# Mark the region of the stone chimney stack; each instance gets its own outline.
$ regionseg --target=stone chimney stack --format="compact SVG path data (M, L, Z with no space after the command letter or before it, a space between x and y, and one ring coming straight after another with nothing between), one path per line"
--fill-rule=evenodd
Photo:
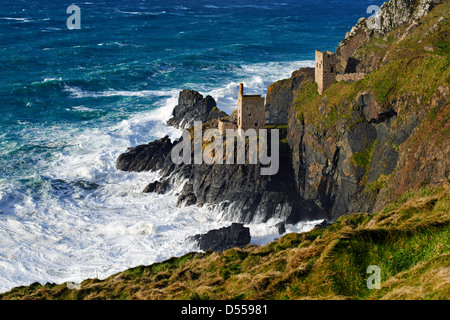
M245 84L241 83L239 85L239 95L243 96L244 90L244 85Z
M328 51L322 52L316 49L315 56L315 60L316 64L315 69L315 80L318 85L318 93L322 95L325 90L333 84L336 80L336 54L332 52Z

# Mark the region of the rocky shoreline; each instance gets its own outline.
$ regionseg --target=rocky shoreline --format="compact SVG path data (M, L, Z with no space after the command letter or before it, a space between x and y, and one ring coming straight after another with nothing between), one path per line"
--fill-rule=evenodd
M381 7L381 30L375 31L367 28L364 18L349 32L335 51L342 70L354 68L353 72L368 74L362 79L336 82L320 96L311 69L305 68L293 72L291 78L278 81L269 86L266 98L266 123L276 127L285 122L280 151L280 170L275 176L261 176L259 164L226 165L188 164L175 165L170 158L172 149L183 140L172 141L167 137L142 145L130 148L117 159L117 169L130 172L159 171L160 179L147 185L143 192L165 193L175 187L182 187L178 195L177 206L215 205L232 224L228 227L191 237L205 253L193 253L149 266L131 269L102 281L95 279L85 281L82 290L68 290L64 284L16 288L5 298L71 298L75 299L114 298L246 298L250 299L311 298L379 298L448 299L448 223L450 131L450 80L449 65L450 3L437 0L390 0ZM213 98L183 89L169 125L186 128L196 120L204 121L210 129L218 126L218 119L230 117L218 110ZM325 220L309 233L287 235L264 247L248 246L249 234L243 223L265 221L275 217L284 222L278 225L281 235L285 232L284 225L304 220ZM361 261L383 265L387 277L381 290L368 291L361 280L368 275Z
M233 165L205 164L174 164L171 158L172 149L178 144L183 142L183 137L173 142L166 136L158 140L142 145L130 148L118 157L116 164L118 170L131 172L158 171L160 175L160 179L151 183L144 188L143 193L155 192L161 194L167 193L175 188L182 189L177 195L177 206L204 205L212 206L222 214L222 218L233 223L267 222L270 218L276 218L288 224L294 224L300 221L327 219L326 213L312 203L301 199L295 191L295 183L294 176L290 163L290 156L287 144L280 147L280 168L277 174L273 176L267 176L261 175L261 164L237 164ZM179 128L189 127L195 121L206 121L208 128L217 128L217 118L230 118L227 114L218 110L212 97L203 98L200 93L190 90L184 90L180 92L178 105L174 108L173 115L167 124ZM203 241L199 241L200 247L213 249L214 245L207 246L204 239L209 239L213 243L212 237L204 236ZM220 233L216 233L216 237L226 238L227 230L232 234L231 229L225 229ZM240 241L235 241L235 245L239 245Z
M172 142L168 137L143 145L131 148L117 159L117 169L125 171L159 171L161 178L147 186L143 192L166 193L175 186L180 187L184 183L178 196L177 206L212 205L222 212L225 219L238 223L264 222L274 217L288 224L309 220L326 220L327 224L346 214L377 211L401 193L425 183L439 183L446 180L445 174L434 176L432 168L445 167L445 155L447 151L427 144L428 151L434 154L437 162L430 163L429 170L425 164L430 160L417 153L413 158L405 158L407 151L403 146L414 137L414 133L427 118L427 110L443 108L448 103L449 87L439 86L430 98L426 108L417 108L425 99L423 93L398 93L389 97L382 96L376 84L370 81L371 74L391 62L389 47L394 47L417 28L418 22L440 1L422 0L417 6L400 0L392 0L381 7L382 28L376 32L369 28L362 18L336 49L337 58L341 71L356 65L354 72L360 72L357 78L341 76L335 90L319 96L314 81L314 68L303 68L293 72L291 78L278 81L268 87L265 106L266 124L285 124L280 151L280 170L275 176L261 176L259 164L220 165L188 164L175 165L171 160L171 151L183 138ZM203 97L200 93L186 89L180 92L178 103L168 124L180 128L190 128L194 121L202 121L207 128L217 128L219 119L230 121L235 120L236 114L229 115L219 110L213 97ZM386 51L368 56L363 53L371 39L384 36L396 28L405 28L407 33L389 33L393 39L382 47ZM402 163L423 168L423 177L418 179L412 177L406 183L399 174L403 169L398 165ZM440 32L437 24L429 31ZM394 83L387 95L396 91ZM392 184L400 180L398 191ZM437 23L444 23L446 19L442 16ZM401 17L412 17L410 21ZM353 91L344 88L351 86ZM387 79L381 85L387 85Z
M295 223L299 221L326 218L326 214L312 203L299 198L295 192L295 182L292 170L289 149L286 144L280 147L280 169L276 175L272 176L261 175L260 164L210 165L206 164L174 164L171 158L171 151L178 143L182 143L182 138L172 142L167 136L147 144L134 147L119 156L116 165L117 169L130 172L159 171L160 179L149 184L142 192L149 192L166 193L175 186L184 185L178 197L177 205L215 205L217 209L223 213L225 218L230 221L243 223L256 222L264 222L272 218L278 218L288 223ZM213 98L209 97L205 98L197 92L189 90L180 91L179 101L168 124L179 128L197 121L208 119L206 123L209 128L217 128L217 118L229 117L224 112L218 111ZM209 108L205 108L206 100L209 104Z

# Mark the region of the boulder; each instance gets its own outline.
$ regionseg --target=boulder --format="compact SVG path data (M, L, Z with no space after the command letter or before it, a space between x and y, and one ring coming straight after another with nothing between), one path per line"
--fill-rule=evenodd
M189 241L193 241L197 243L199 249L204 251L209 250L221 252L225 250L230 249L236 247L244 247L250 243L251 238L250 233L250 229L239 223L232 223L231 226L209 231L205 234L201 234L193 236L188 238Z
M215 100L210 96L203 97L199 92L191 90L185 89L179 93L178 105L174 109L172 113L172 118L168 120L167 125L179 128L188 128L192 126L195 121L200 121L204 123L211 120L221 118L227 116L227 114L217 109Z
M164 180L160 181L157 180L149 184L144 188L143 193L150 193L154 192L159 194L163 194L167 192L168 191L170 186L168 178Z
M116 169L123 171L136 172L151 171L149 170L157 171L163 167L167 157L170 156L170 152L174 145L168 136L167 136L147 144L137 146L132 148L128 148L127 152L120 155L116 162Z
M286 229L285 224L284 222L280 222L275 225L275 226L277 229L279 234L282 235L285 233L286 233Z

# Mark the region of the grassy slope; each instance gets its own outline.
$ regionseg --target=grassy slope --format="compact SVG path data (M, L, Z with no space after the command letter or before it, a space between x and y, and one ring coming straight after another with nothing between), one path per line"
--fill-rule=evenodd
M408 109L397 110L400 121L411 112L421 113L434 111L430 109L431 98L439 86L450 86L450 1L436 7L425 17L421 20L421 24L401 40L401 36L407 27L402 27L394 30L381 39L375 37L371 41L356 52L355 56L364 61L375 55L379 56L384 62L380 68L370 73L363 79L354 83L336 82L321 95L317 94L317 87L315 83L308 81L295 93L294 107L297 111L297 118L315 126L320 131L333 132L335 127L342 119L346 120L346 127L349 128L359 120L353 117L355 109L355 100L359 92L370 91L374 92L377 101L386 111L395 107L400 97L408 102ZM444 15L446 20L440 24L437 20ZM439 27L430 33L434 25ZM432 52L425 49L433 48Z
M426 187L418 191L406 194L377 214L358 214L341 217L326 230L317 229L303 234L289 234L264 247L250 246L244 249L232 249L221 253L193 253L149 266L136 267L103 280L93 279L83 281L81 290L69 290L65 284L36 284L26 287L18 287L7 293L0 295L0 299L446 299L450 299L449 200L450 185L446 184L438 188ZM409 101L407 110L398 110L399 120L412 111L424 114L425 121L433 121L437 118L448 121L448 113L437 115L441 111L430 108L430 100L439 85L450 85L450 17L428 36L424 36L443 14L450 11L450 3L446 2L434 9L410 35L400 42L393 32L382 39L375 39L359 51L361 57L377 54L385 56L387 63L357 83L335 83L320 97L315 83L306 82L297 93L295 104L298 118L332 134L336 124L344 119L349 128L359 121L353 115L354 101L359 91L372 90L383 107L388 109L399 96L406 96ZM381 269L382 282L380 290L369 290L366 285L368 276L366 272L368 265L378 265ZM449 134L448 130L441 130L440 140L432 143L446 143ZM362 154L353 160L364 164L368 155ZM433 46L434 52L425 51L424 46ZM323 96L327 97L327 104L323 103Z
M449 216L450 184L437 188L426 187L416 192L407 194L377 214L356 214L342 217L326 230L316 229L304 234L289 234L263 247L249 246L244 249L231 249L220 254L211 252L193 253L149 266L140 266L112 276L104 280L92 279L82 282L81 290L69 290L66 285L49 284L42 286L36 283L28 287L18 287L0 297L4 299L450 299L450 237ZM369 290L366 285L367 277L366 270L369 265L378 265L381 270L381 289Z
M439 148L450 140L449 113L450 109L448 104L440 109L433 103L433 96L439 87L450 87L450 2L446 1L436 7L414 28L408 30L408 26L397 28L382 38L375 37L356 52L355 56L364 63L371 60L383 61L380 67L361 80L354 83L336 82L321 95L317 94L317 84L310 81L304 82L294 95L294 108L298 120L313 128L316 136L339 138L343 131L350 131L356 124L365 121L358 110L357 101L358 94L371 91L384 112L395 110L397 117L392 127L400 127L412 115L416 116L420 124L403 146L405 150L415 150L421 145L429 143ZM390 201L405 191L404 188L396 191L396 180L390 175L381 175L376 182L369 184L367 178L375 145L372 145L363 152L353 154L349 161L355 167L362 167L365 171L362 183L365 187L364 193L375 195L385 187ZM399 146L394 145L398 152ZM442 16L445 21L439 21Z

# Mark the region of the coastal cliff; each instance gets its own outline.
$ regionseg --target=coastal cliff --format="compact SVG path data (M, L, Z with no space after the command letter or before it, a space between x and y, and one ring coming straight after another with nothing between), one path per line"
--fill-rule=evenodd
M342 72L353 62L357 72L369 72L362 80L336 82L321 95L317 93L313 68L303 68L293 72L291 78L278 81L269 86L266 98L266 124L286 124L280 156L280 172L273 177L261 176L259 165L174 165L170 160L170 150L181 141L170 142L167 137L148 145L135 147L118 158L117 169L128 171L160 170L161 179L145 188L146 192L166 192L183 181L187 181L179 194L178 205L215 205L227 220L237 222L265 221L274 217L290 224L304 220L326 219L330 222L345 214L376 211L402 194L428 184L438 184L448 181L448 116L449 75L448 60L449 16L446 2L436 8L439 1L423 0L413 4L406 1L392 0L381 6L378 19L380 27L374 30L368 27L367 19L361 19L336 49ZM189 127L195 120L206 123L204 128L217 128L217 118L227 118L226 114L218 110L214 99L189 90L183 90L168 125ZM431 135L425 133L434 127ZM431 15L426 14L434 8Z
M326 213L312 203L302 200L295 191L295 185L294 174L290 165L290 156L289 149L286 143L280 145L280 168L276 174L272 176L261 175L261 164L212 164L183 164L175 165L171 158L171 151L176 144L182 143L182 139L171 142L168 136L147 145L143 145L132 148L118 158L117 165L118 169L126 171L134 171L159 170L161 178L144 188L143 192L150 192L165 193L177 187L181 188L178 195L177 206L195 205L213 205L221 212L224 218L230 221L246 223L253 222L264 222L271 218L277 218L288 223L293 223L303 220L326 219ZM213 121L206 124L214 126L217 124ZM281 136L286 135L286 130L284 129ZM193 146L191 158L195 155ZM203 129L210 128L204 125Z
M289 111L288 136L298 192L303 199L312 201L329 214L333 220L344 214L379 211L389 202L395 200L404 193L430 184L438 185L449 181L449 135L448 131L449 85L449 20L448 2L434 8L436 1L422 1L416 5L406 5L404 1L389 1L382 6L380 11L382 28L375 32L370 30L364 41L360 41L361 33L353 30L339 46L337 52L341 59L345 57L342 52L351 45L353 54L345 58L349 61L356 62L363 72L372 71L363 79L354 83L337 82L321 95L317 95L315 82L305 82L296 93L293 106ZM360 21L355 30L364 30L364 21ZM430 14L425 13L435 8Z

